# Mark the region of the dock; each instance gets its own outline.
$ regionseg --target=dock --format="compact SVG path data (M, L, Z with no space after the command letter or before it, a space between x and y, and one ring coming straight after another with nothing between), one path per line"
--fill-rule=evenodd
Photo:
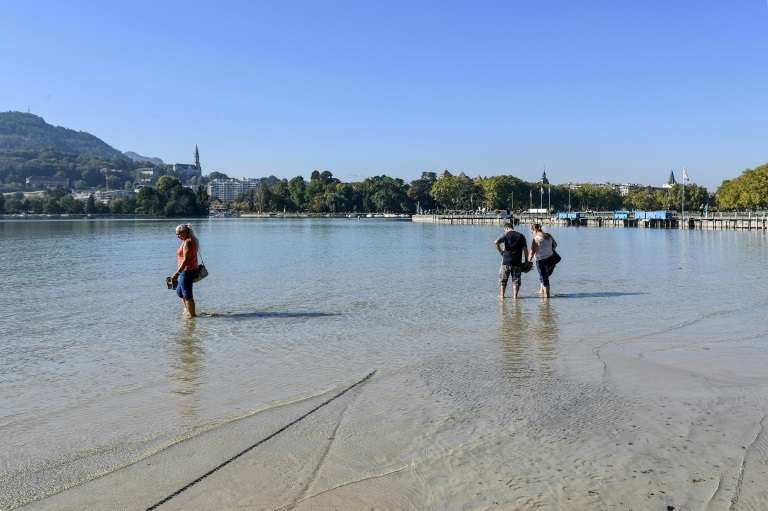
M705 215L687 215L683 216L673 213L646 218L634 218L630 215L617 214L616 212L593 212L587 213L553 215L536 213L523 213L514 215L514 223L570 226L581 227L629 228L708 230L768 231L768 212L750 213L720 213ZM443 214L413 215L412 222L457 225L482 224L502 224L510 220L508 216L494 214L473 214L447 213Z

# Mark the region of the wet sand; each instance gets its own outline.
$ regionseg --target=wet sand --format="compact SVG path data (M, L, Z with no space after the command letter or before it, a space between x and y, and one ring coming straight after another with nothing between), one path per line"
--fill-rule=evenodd
M718 314L640 334L607 337L597 327L592 338L552 351L553 332L531 324L518 304L500 305L500 314L511 326L503 337L504 362L500 364L469 348L432 356L395 369L379 368L371 378L180 493L171 495L233 456L285 426L365 375L350 375L348 382L313 398L271 408L194 436L139 462L29 506L40 510L145 509L170 496L158 509L179 510L240 509L677 509L768 509L768 407L762 342L768 333L748 326L727 342L706 335L718 321Z

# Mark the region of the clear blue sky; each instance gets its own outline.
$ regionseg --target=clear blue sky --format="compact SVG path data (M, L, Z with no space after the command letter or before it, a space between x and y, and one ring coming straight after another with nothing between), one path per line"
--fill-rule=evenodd
M535 180L546 165L553 182L592 181L662 183L671 170L687 166L692 179L710 187L768 160L768 7L766 0L622 1L375 2L371 1L171 2L0 1L0 110L30 110L52 123L91 132L122 151L132 150L172 162L191 162L195 143L199 144L204 171L220 170L234 176L307 175L314 169L330 170L345 180L383 173L411 180L425 170L452 169L472 176L508 173Z

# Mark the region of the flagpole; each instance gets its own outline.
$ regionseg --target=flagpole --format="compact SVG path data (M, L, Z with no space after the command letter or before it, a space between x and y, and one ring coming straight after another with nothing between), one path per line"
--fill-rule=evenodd
M543 209L543 185L544 184L540 185L540 208L538 209Z
M682 196L681 201L682 207L681 205L682 215L682 221L681 227L682 229L685 224L685 207L684 209L685 201L685 184L687 176L687 172L686 169L683 169Z

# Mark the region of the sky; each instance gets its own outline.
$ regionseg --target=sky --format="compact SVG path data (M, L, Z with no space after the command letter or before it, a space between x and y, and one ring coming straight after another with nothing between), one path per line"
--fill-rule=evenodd
M383 173L411 181L425 171L464 171L468 176L510 174L536 181L545 167L552 182L626 182L661 185L672 170L710 188L768 160L768 4L766 0L528 1L263 1L236 2L154 1L111 2L0 0L0 110L32 111L54 124L93 133L117 149L161 158L167 162L192 162L195 143L199 146L204 172L219 171L237 177L309 175L313 169L329 170L345 181Z

